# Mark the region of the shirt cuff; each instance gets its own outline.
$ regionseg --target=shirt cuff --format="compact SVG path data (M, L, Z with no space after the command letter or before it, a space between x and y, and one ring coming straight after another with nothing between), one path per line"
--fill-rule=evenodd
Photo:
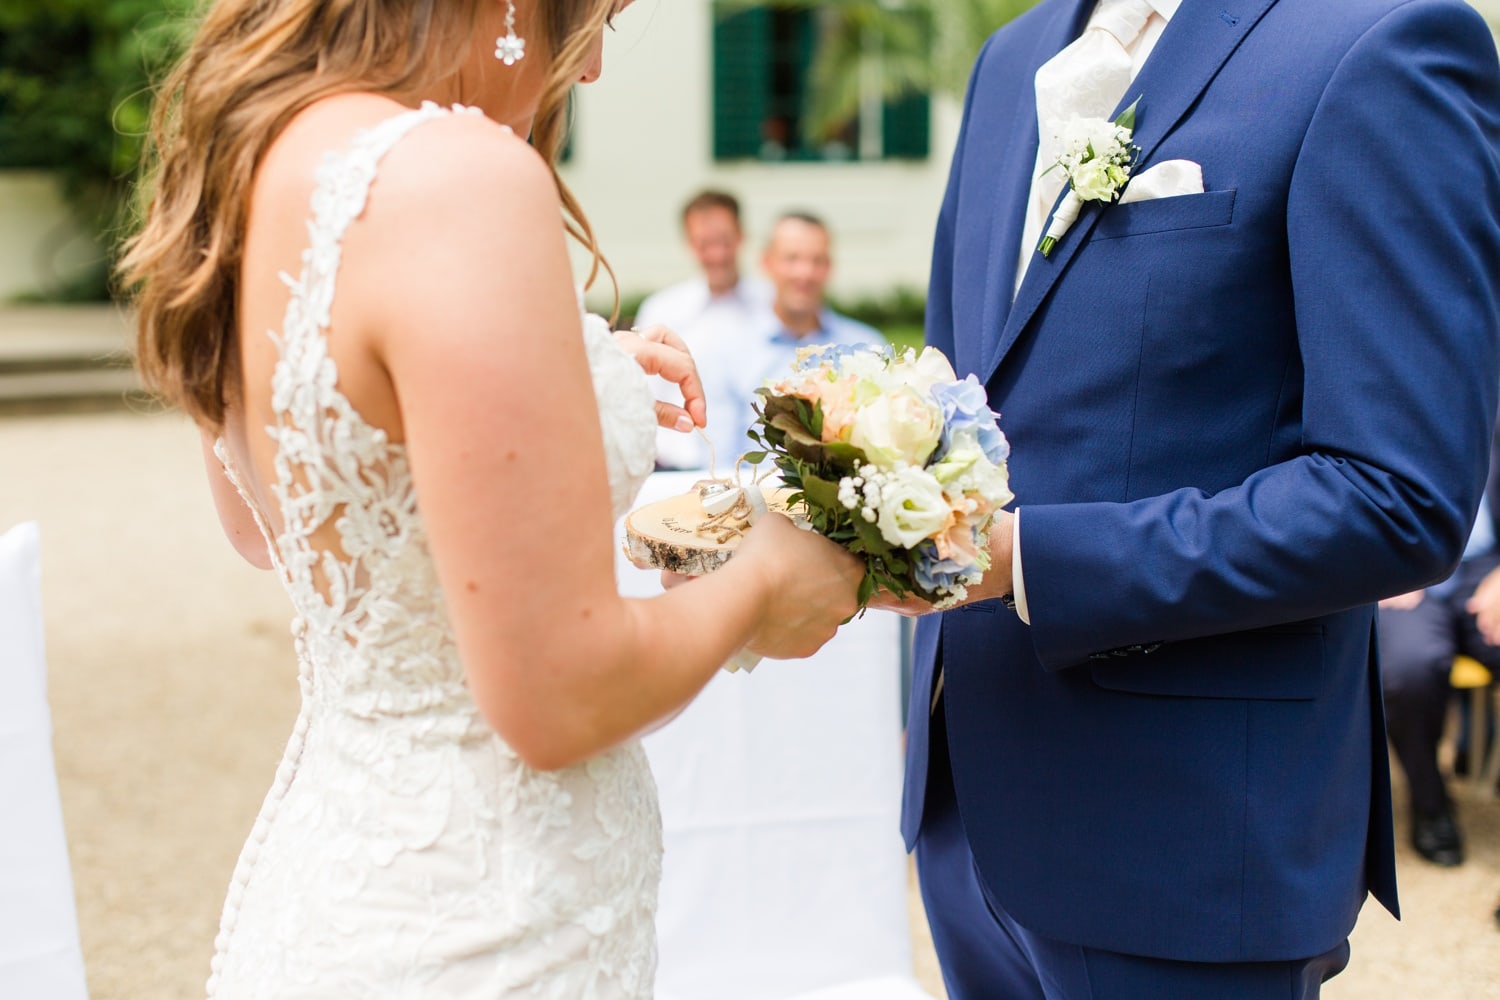
M1012 596L1015 602L1015 610L1022 623L1030 625L1030 618L1024 582L1021 553L1021 537L1019 524L1020 514L1017 508L1013 521L1012 560Z

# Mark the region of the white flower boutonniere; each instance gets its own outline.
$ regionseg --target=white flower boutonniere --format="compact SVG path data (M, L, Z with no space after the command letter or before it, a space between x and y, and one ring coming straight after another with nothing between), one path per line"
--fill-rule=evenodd
M1045 258L1076 220L1084 202L1097 201L1108 203L1115 201L1128 180L1140 149L1131 142L1139 97L1111 122L1100 118L1074 118L1065 125L1060 136L1062 152L1045 173L1061 168L1068 182L1067 193L1055 213L1038 249Z

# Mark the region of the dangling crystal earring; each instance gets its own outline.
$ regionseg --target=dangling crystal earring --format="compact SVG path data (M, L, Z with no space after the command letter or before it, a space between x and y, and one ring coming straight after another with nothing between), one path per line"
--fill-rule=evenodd
M495 57L507 66L511 66L524 57L525 40L515 34L515 23L516 11L514 0L507 0L507 11L504 24L506 29L506 35L497 38Z

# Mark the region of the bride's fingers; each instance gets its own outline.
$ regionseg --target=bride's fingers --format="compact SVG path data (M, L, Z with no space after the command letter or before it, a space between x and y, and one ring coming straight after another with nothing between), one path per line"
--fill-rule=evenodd
M655 324L635 329L636 334L649 342L660 343L677 349L689 354L691 353L686 344L677 334L667 327L659 324Z
M660 579L661 585L666 591L693 581L694 577L677 574L669 571L661 571Z
M696 427L693 419L687 411L681 406L664 401L658 401L654 404L657 422L660 427L684 433L689 433Z
M648 375L656 375L677 384L683 396L683 404L678 409L687 415L693 425L701 427L706 425L706 402L701 381L691 355L682 339L665 326L654 325L637 330L615 330L615 339L637 362ZM671 427L676 425L676 414L668 414L670 420L663 419L663 413L658 406L658 420L663 426Z
M684 349L661 342L650 341L637 336L633 356L647 374L657 375L678 386L683 396L681 408L696 426L704 426L706 422L706 402L700 377L690 355Z

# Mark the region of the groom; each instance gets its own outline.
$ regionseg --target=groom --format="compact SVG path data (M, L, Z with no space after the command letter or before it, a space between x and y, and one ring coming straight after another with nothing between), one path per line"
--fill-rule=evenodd
M1019 507L992 535L995 581L1015 593L920 620L903 827L916 859L950 998L1029 998L1310 997L1348 961L1347 937L1368 892L1396 912L1391 807L1374 634L1375 601L1444 578L1457 562L1481 494L1496 396L1500 252L1500 77L1488 27L1459 0L1048 0L990 38L974 72L935 243L926 337L985 384L1014 450L1009 468ZM1137 197L1124 204L1089 203L1045 258L1035 250L1058 200L1052 121L1113 117L1136 100Z

